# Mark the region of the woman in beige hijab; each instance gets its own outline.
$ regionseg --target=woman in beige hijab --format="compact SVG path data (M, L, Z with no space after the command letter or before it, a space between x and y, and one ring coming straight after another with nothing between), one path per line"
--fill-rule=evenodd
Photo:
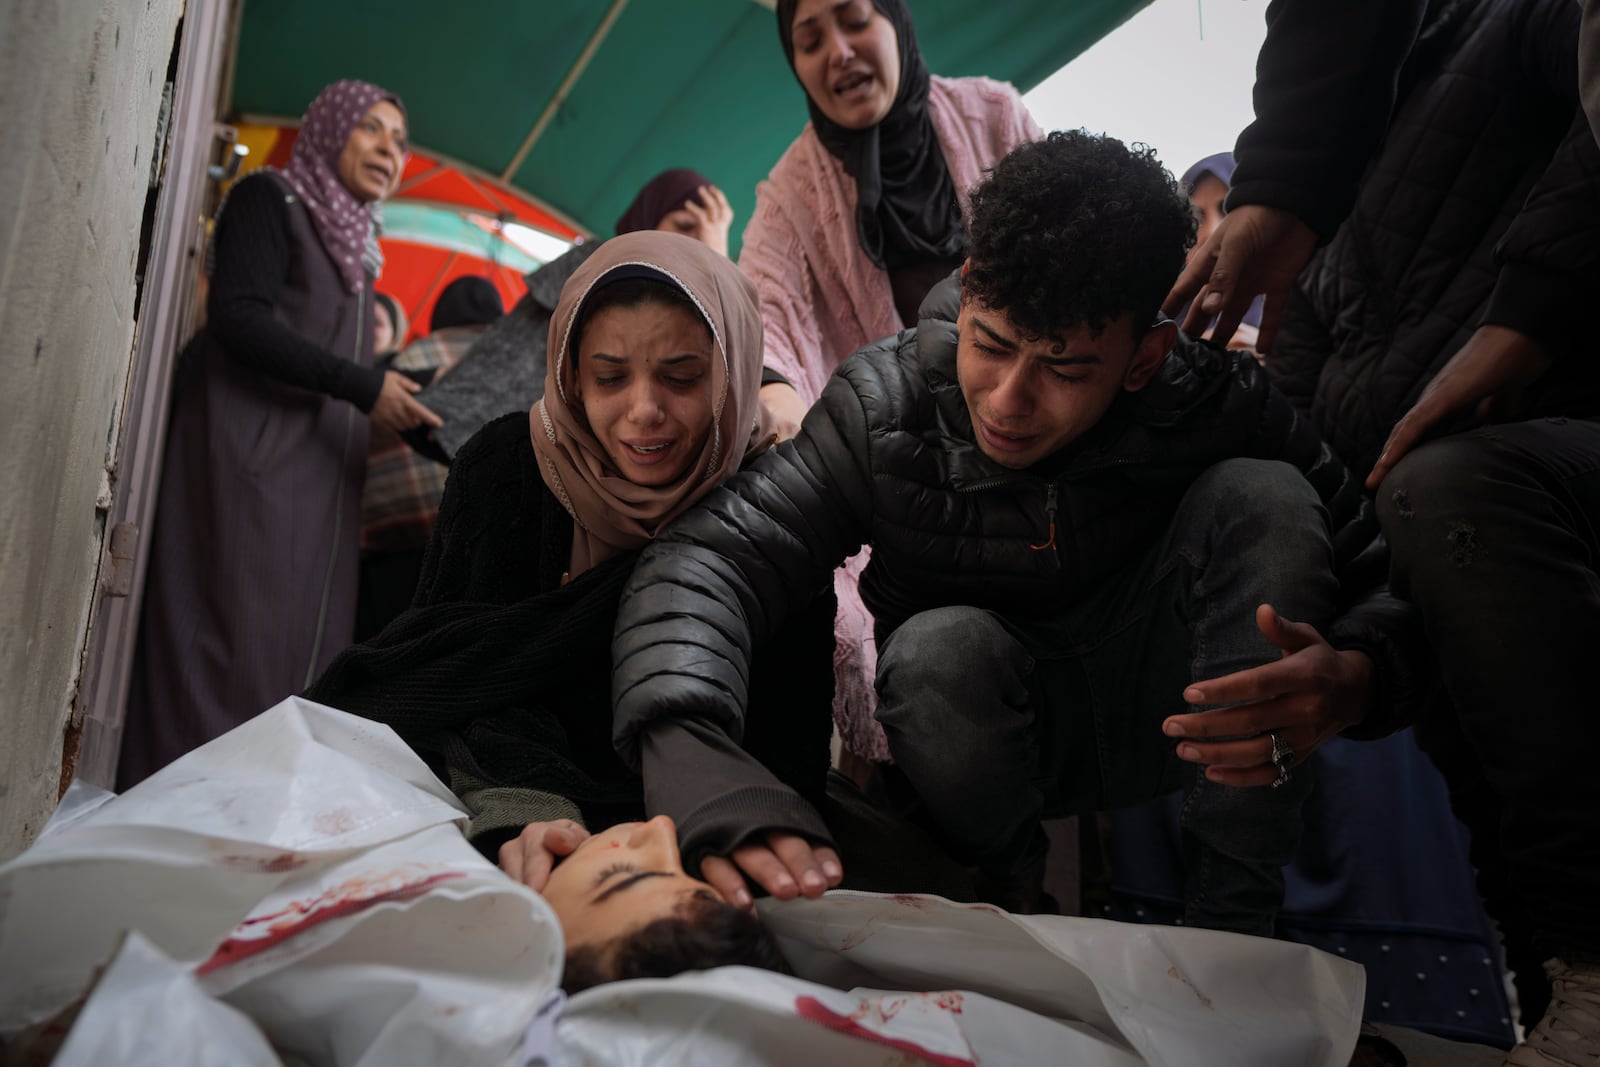
M532 443L545 482L576 522L570 574L580 573L620 552L639 548L661 527L774 442L758 394L761 378L761 325L753 286L729 260L674 234L646 230L610 240L577 270L563 289L552 323L545 395L531 410Z
M546 394L530 413L511 413L486 425L455 457L413 606L372 641L345 651L306 696L389 724L447 780L473 813L469 836L516 878L588 917L568 919L569 969L576 984L736 962L770 966L775 957L754 919L740 867L776 896L818 895L842 874L826 827L817 814L829 761L833 600L830 587L758 652L749 682L754 714L739 739L692 715L652 726L645 781L618 757L611 743L611 637L618 599L640 546L773 443L760 402L761 326L753 286L730 261L682 235L648 231L615 237L596 250L565 284L552 324ZM648 861L631 860L623 844L649 842ZM624 904L615 917L589 906L603 898Z

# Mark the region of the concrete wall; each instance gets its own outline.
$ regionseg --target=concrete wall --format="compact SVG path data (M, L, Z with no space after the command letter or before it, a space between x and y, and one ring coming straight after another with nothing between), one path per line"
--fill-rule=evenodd
M64 730L68 727L101 555L105 513L111 502L111 462L132 352L140 233L163 90L183 0L8 0L0 8L0 204L0 435L0 859L29 842L55 805L60 781Z

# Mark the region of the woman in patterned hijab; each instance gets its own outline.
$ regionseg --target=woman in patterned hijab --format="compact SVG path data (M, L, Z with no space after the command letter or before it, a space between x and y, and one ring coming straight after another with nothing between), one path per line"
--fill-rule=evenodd
M396 184L408 150L405 110L400 98L371 83L343 79L328 86L315 98L302 119L288 165L279 171L302 197L322 245L335 262L348 290L359 291L366 273L378 275L382 261L375 234L379 200ZM386 159L378 149L377 139L390 132L383 129L386 117L391 124L398 118L398 159ZM387 103L394 112L387 117L377 105Z
M403 376L372 366L376 204L397 184L408 151L405 113L397 96L369 83L342 80L326 88L308 108L287 166L248 174L235 184L218 216L212 249L206 323L184 351L177 373L119 776L124 787L306 686L353 636L361 491L370 424L398 431L439 421L412 397L418 387Z

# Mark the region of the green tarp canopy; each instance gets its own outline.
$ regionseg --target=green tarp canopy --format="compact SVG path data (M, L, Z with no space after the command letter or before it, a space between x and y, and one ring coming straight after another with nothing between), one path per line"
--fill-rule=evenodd
M432 0L250 0L244 5L231 103L234 114L297 119L322 86L343 77L374 81L404 97L414 143L509 182L587 231L607 236L641 184L664 168L690 165L721 185L736 209L735 239L753 208L755 186L808 120L803 95L784 60L770 4L761 0L475 0L449 5ZM1028 90L1143 6L1146 0L909 0L928 67L943 75L985 74Z

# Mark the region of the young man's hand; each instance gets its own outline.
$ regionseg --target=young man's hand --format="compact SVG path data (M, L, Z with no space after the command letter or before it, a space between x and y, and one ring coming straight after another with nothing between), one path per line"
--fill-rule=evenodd
M1509 406L1518 391L1538 380L1550 366L1550 358L1539 343L1520 331L1500 325L1479 326L1463 347L1431 379L1413 407L1396 423L1365 485L1375 491L1391 468L1422 439L1428 430L1451 415L1477 406L1479 417L1494 418L1496 406Z
M1244 205L1228 212L1204 244L1197 249L1163 303L1162 311L1170 316L1192 300L1185 322L1180 325L1186 334L1197 335L1215 315L1214 337L1231 338L1257 293L1264 296L1256 352L1270 352L1291 288L1316 248L1316 234L1291 212L1258 205Z
M774 832L735 849L731 857L707 856L701 863L701 876L730 904L749 911L754 906L745 882L746 875L776 899L789 900L801 895L814 899L842 880L842 864L833 848L815 845L797 834Z
M557 860L571 854L591 834L575 821L563 819L528 824L517 837L504 843L499 850L499 866L508 876L538 892L542 892Z
M1364 718L1370 702L1373 683L1373 665L1363 652L1334 650L1313 627L1285 619L1266 603L1257 609L1257 628L1283 652L1280 661L1191 685L1182 693L1186 703L1238 705L1169 717L1162 725L1165 735L1181 739L1176 750L1180 758L1203 765L1206 779L1230 786L1269 786L1279 775L1271 759L1274 731L1295 753L1284 765L1292 769L1305 761L1325 741Z

